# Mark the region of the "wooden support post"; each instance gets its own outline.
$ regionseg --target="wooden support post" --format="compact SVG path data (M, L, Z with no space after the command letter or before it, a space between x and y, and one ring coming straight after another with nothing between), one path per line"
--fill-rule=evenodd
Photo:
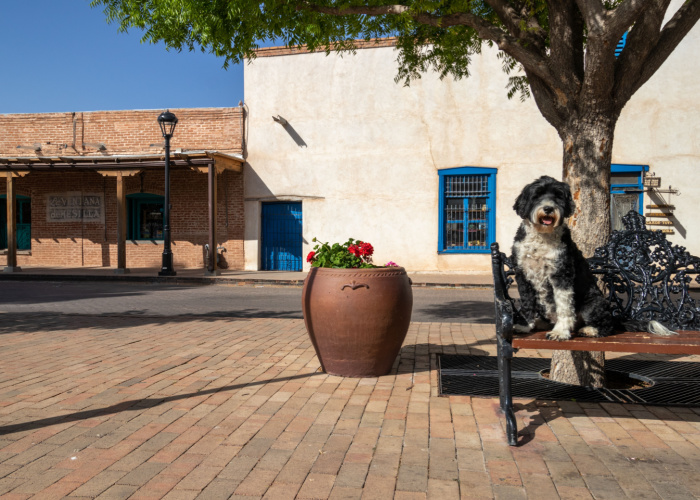
M126 250L127 216L126 197L124 183L124 177L122 172L118 172L116 176L117 213L117 269L115 269L115 274L125 274L129 272L126 266Z
M205 275L210 276L215 276L220 275L217 265L217 239L216 235L217 203L217 178L216 165L213 163L208 166L208 202L209 224L209 235L208 239L209 253L209 257L205 271Z
M7 196L6 200L7 206L7 262L3 272L9 273L21 271L21 269L17 264L17 246L16 205L16 195L15 190L14 177L12 172L7 172Z

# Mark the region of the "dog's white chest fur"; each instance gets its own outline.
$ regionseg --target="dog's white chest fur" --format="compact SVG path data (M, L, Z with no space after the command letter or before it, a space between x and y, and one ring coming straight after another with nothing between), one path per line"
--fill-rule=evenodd
M556 321L556 312L553 304L547 300L547 295L550 289L552 276L559 267L558 263L566 249L561 239L561 228L556 228L552 233L540 233L534 230L529 223L525 220L525 238L514 243L513 249L519 266L527 278L533 285L538 296L539 301L545 308L547 317L551 321Z

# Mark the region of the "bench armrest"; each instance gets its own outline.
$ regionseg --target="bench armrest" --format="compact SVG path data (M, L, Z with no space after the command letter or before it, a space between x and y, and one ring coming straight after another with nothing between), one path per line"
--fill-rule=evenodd
M511 265L509 260L504 253L500 252L498 243L491 244L492 266L492 270L494 281L494 300L496 319L496 335L511 343L513 336L513 332L515 308L514 303L508 294L508 288L513 283Z

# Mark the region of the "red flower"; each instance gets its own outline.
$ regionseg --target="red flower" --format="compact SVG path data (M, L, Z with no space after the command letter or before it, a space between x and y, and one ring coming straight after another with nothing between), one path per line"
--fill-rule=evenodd
M360 246L355 245L351 245L347 248L349 252L357 257L359 257L362 255Z
M311 251L307 256L307 262L312 262L315 256L315 252L313 251Z
M369 243L363 242L360 247L360 251L362 256L368 257L372 255L373 253L373 248L371 244Z

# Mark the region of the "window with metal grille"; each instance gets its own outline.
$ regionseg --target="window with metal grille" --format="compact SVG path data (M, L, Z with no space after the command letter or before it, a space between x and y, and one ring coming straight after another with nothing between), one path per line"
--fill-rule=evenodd
M611 221L613 230L620 230L625 229L621 219L631 210L637 210L641 215L643 204L643 173L649 170L649 165L633 165L611 164Z
M439 171L440 189L440 216L439 253L487 253L491 244L495 241L495 201L496 169L469 167L449 169Z

